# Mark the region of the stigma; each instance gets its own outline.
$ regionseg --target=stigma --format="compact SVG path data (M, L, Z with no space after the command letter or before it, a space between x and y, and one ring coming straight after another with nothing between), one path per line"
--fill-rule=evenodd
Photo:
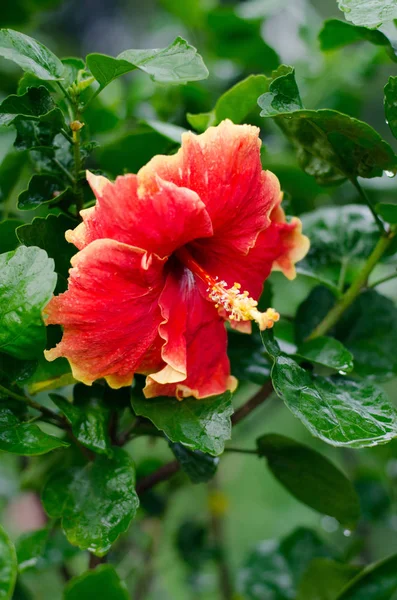
M236 321L243 321L252 320L257 323L261 331L272 328L280 317L279 313L272 308L268 308L265 312L261 312L257 309L259 303L249 296L249 292L245 291L241 292L241 285L236 281L232 287L228 287L226 282L214 280L208 275L207 280L209 286L207 289L209 299L214 302L216 308L222 307L227 313L230 319Z
M272 328L276 322L280 319L279 313L272 308L268 308L265 312L258 311L258 302L251 297L248 291L241 292L241 284L235 282L233 286L229 287L226 281L219 281L218 277L212 277L199 265L186 248L180 248L176 254L180 261L194 274L207 284L208 299L214 303L216 308L223 308L230 320L238 321L255 321L258 325L261 331Z

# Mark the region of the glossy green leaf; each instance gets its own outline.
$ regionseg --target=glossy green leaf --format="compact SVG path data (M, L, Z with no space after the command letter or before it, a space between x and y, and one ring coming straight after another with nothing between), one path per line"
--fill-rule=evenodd
M357 573L360 569L360 567L340 563L327 558L315 558L309 565L303 576L298 588L298 592L296 600L335 600L338 594L345 586Z
M390 76L388 82L384 89L384 104L385 114L386 120L395 138L397 138L397 76Z
M340 470L326 458L311 448L284 436L275 434L267 434L256 440L259 454L267 458L268 465L272 473L289 492L300 501L321 513L334 517L345 526L350 527L356 525L360 512L358 498L352 484Z
M113 448L112 459L99 454L92 462L83 467L75 467L54 473L47 482L42 494L43 506L51 518L62 518L62 526L70 543L84 550L87 549L99 556L106 554L119 535L127 530L136 513L139 503L135 490L135 468L127 453L120 448Z
M353 356L349 350L338 340L334 338L324 336L313 339L304 343L298 348L297 355L302 358L312 363L320 365L345 373L350 372L353 368Z
M249 113L257 108L257 100L259 96L267 91L269 86L269 78L264 75L251 75L239 82L223 94L218 100L213 110L207 113L193 114L187 114L187 120L197 131L203 131L210 126L216 125L226 118L237 124L242 123Z
M17 541L17 547L16 545L18 564L18 569L21 573L31 568L35 567L44 553L46 545L48 541L50 532L48 528L44 528L32 532L28 532L21 536Z
M0 353L0 380L9 382L12 386L17 385L23 385L27 379L33 375L37 367L38 361L36 360L20 360L14 357L1 352Z
M209 481L216 473L219 462L219 458L207 454L198 450L190 450L180 443L174 443L170 442L169 446L183 469L193 483L200 483Z
M147 120L142 123L148 127L162 136L177 144L181 144L182 136L187 130L181 127L167 123L155 120Z
M353 579L334 600L390 600L397 589L397 555L395 554L366 568Z
M336 300L335 296L326 286L316 286L307 297L300 305L296 314L295 325L295 336L297 344L302 344L304 341L320 323L324 317L334 305Z
M200 451L216 456L223 452L225 441L231 438L231 424L230 417L233 412L230 392L226 392L222 395L205 398L198 400L192 397L180 401L175 398L167 397L162 397L146 399L142 396L132 396L132 407L136 414L150 419L158 429L162 430L172 442L179 442L190 449Z
M385 443L397 436L397 411L390 402L382 389L365 380L361 381L350 380L344 377L326 378L313 375L301 367L289 357L282 355L276 342L265 332L262 336L267 350L274 360L272 372L272 382L275 391L295 416L299 418L313 435L332 445L359 448Z
M324 207L307 214L302 215L303 228L311 243L309 253L297 266L298 271L322 283L338 294L342 285L349 283L371 253L379 237L379 231L369 210L366 206L353 204L340 207L336 210L332 207Z
M319 34L319 39L322 51L335 50L350 44L361 41L367 41L377 46L384 46L392 61L397 61L397 57L393 46L387 36L383 33L379 31L357 26L337 19L330 19L325 21L322 29Z
M97 385L92 388L85 386L75 386L74 395L74 403L70 402L63 397L57 394L50 394L51 399L66 417L70 423L74 434L80 443L97 453L106 454L111 454L111 443L108 430L109 425L110 410L104 403L98 391L103 389Z
M347 179L380 177L386 170L393 173L397 172L397 158L392 149L371 126L365 123L335 110L326 109L308 110L303 108L298 89L295 80L294 71L291 67L288 72L270 82L269 91L258 98L258 104L262 109L261 116L274 118L278 125L296 148L299 162L306 173L315 177L320 184L337 184Z
M373 0L370 2L362 2L362 0L337 0L340 11L343 11L347 20L352 22L356 25L372 28L376 28L383 23L397 18L397 0Z
M65 588L64 595L64 600L97 600L100 598L111 600L128 600L130 598L125 585L120 579L117 573L112 565L100 565L94 570L88 571L79 576L72 579Z
M73 377L69 363L66 358L61 357L52 362L46 361L44 354L38 357L38 365L33 374L23 382L27 385L28 393L33 394L48 390L52 390L76 383L76 381ZM52 327L47 328L47 333L51 328Z
M66 241L65 236L66 231L75 227L75 222L71 219L64 215L54 215L50 214L46 218L38 217L34 218L30 224L25 224L18 228L16 233L21 243L27 246L37 246L45 250L49 257L53 259L55 264L55 269L58 276L57 292L62 292L66 290L67 284L68 273L71 266L70 262L72 257L77 251L76 247Z
M33 175L28 185L28 188L19 194L18 203L18 208L21 210L32 210L37 208L43 204L55 203L61 199L65 194L64 185L60 179L52 175Z
M11 600L16 582L17 572L17 562L15 549L10 539L2 527L0 525L0 600Z
M16 234L16 228L23 224L23 221L16 219L8 219L1 222L0 225L0 254L2 253L9 252L16 249L19 244L19 241Z
M150 75L153 80L159 83L176 84L182 84L192 81L208 78L208 71L196 49L181 37L177 37L169 46L163 49L143 50L126 50L114 58L100 54L89 54L86 59L88 68L103 88L116 78L132 70L139 69Z
M30 359L36 357L44 350L46 339L46 333L41 314L43 309L50 299L56 283L56 275L54 271L54 263L42 249L35 247L28 248L23 246L15 251L0 255L0 318L2 325L0 332L0 347L2 351L17 357Z
M44 454L58 448L67 447L69 444L54 436L44 433L35 423L25 422L21 421L11 409L2 401L3 405L0 403L0 450L15 454L30 456Z
M376 205L377 213L381 216L383 220L393 225L397 224L397 204L385 203L380 203Z
M280 541L268 540L261 542L255 550L250 554L238 576L239 589L245 600L291 600L295 598L297 585L307 567L314 558L329 557L330 552L326 545L322 542L315 532L305 528L298 528L290 535Z
M16 63L25 71L34 75L43 80L55 80L62 79L64 71L62 63L52 52L41 43L26 35L10 29L0 29L0 55Z
M49 92L45 86L32 87L27 90L25 94L21 95L9 95L0 105L0 125L9 125L13 123L17 117L22 117L25 119L42 120L46 122L53 121L57 121L61 128L64 124L63 117L61 111L57 107Z

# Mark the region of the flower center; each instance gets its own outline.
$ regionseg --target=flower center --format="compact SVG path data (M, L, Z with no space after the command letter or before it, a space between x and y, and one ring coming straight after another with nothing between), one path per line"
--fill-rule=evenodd
M280 318L279 313L272 308L268 308L265 312L260 312L257 307L258 302L249 296L249 292L245 291L241 292L241 283L235 282L232 287L228 287L227 281L219 281L218 277L212 277L195 261L186 248L182 248L175 252L180 261L194 274L207 284L207 288L208 298L214 302L216 308L222 307L226 312L231 320L239 321L254 320L259 326L260 330L270 329Z

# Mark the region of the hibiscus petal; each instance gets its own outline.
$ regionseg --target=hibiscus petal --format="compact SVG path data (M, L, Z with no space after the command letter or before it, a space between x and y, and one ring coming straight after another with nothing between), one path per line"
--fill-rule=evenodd
M66 235L67 239L81 249L94 240L107 238L116 240L157 254L162 257L170 255L175 249L198 237L206 237L212 235L212 224L204 204L195 192L157 178L157 188L155 193L149 195L138 190L137 176L132 174L119 177L112 183L104 177L94 175L88 171L87 178L97 198L97 203L94 207L81 211L83 222L72 231L68 231Z
M305 256L309 248L309 239L302 234L302 225L300 220L294 217L290 223L286 222L285 214L281 206L277 205L271 213L271 223L269 227L260 233L253 248L245 255L220 244L216 245L212 243L212 239L199 241L189 245L193 256L210 275L226 282L230 288L236 282L240 283L243 290L247 290L252 298L258 300L262 292L264 282L269 275L272 269L282 271L288 279L292 279L296 276L295 263ZM243 322L232 322L233 326L242 331L249 332L251 327ZM203 296L207 298L206 286L203 282L199 287ZM220 314L226 318L225 310L220 309Z
M95 240L72 258L68 290L50 301L44 310L46 323L63 325L63 340L54 348L46 352L46 358L51 361L63 355L69 360L75 378L90 386L96 379L104 377L112 388L131 384L135 372L148 372L156 370L161 366L161 346L163 342L158 335L158 327L161 321L161 316L158 301L164 283L163 260L154 255L149 255L142 250L111 240Z
M175 396L180 399L190 396L201 398L222 393L228 389L233 391L236 386L236 379L230 375L230 364L226 353L227 337L223 321L217 312L213 304L204 299L198 290L194 276L187 270L175 269L168 279L161 298L162 313L165 317L160 329L160 335L166 340L162 356L167 365L164 369L147 377L147 382L144 392L146 397L167 396Z
M156 156L138 172L139 187L151 194L158 190L157 176L196 192L205 204L212 221L216 243L231 246L244 253L253 246L259 232L269 226L269 213L278 200L280 189L278 180L271 172L261 170L259 128L248 125L236 125L227 119L215 127L211 127L199 136L189 132L182 135L182 147L174 156Z

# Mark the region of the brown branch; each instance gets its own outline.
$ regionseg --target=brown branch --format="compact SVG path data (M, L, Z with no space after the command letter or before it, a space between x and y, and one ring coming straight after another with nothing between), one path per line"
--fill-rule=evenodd
M98 565L107 563L107 555L100 557L90 553L89 564L89 569L91 570L95 569Z
M140 479L137 484L136 489L137 494L141 495L149 489L159 483L168 479L177 472L179 471L180 465L178 461L174 460L162 466L158 469L152 473Z
M234 426L247 417L251 412L265 401L267 400L269 396L273 393L273 388L271 380L268 380L264 385L251 399L242 406L233 414L231 418L232 424Z

